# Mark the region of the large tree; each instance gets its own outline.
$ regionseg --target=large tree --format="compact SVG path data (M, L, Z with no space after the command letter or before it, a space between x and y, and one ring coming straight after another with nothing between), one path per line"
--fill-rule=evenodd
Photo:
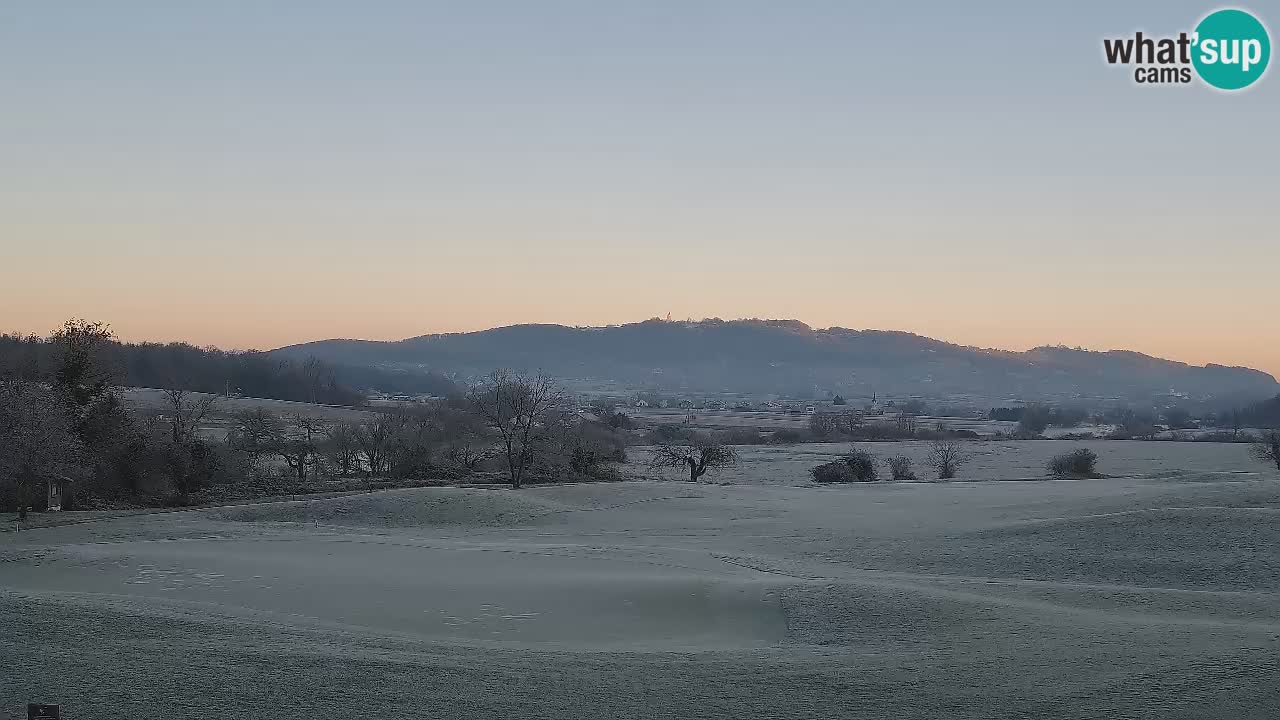
M501 452L505 457L512 488L522 487L526 472L540 451L545 438L546 420L567 404L565 395L550 376L544 373L529 375L508 370L496 370L469 389L468 398L471 408L497 433Z
M201 423L219 400L218 395L194 393L176 387L164 390L164 396L168 406L171 437L173 443L182 443L195 439Z
M690 482L696 482L711 469L731 465L736 462L736 453L732 447L720 444L707 436L699 434L692 434L680 442L665 442L656 446L650 463L656 467L688 467Z
M314 467L319 457L319 447L325 433L325 425L321 420L303 415L290 415L281 422L272 423L271 441L274 452L283 459L298 480L305 480L310 469Z
M98 322L92 323L82 320L68 320L51 338L55 349L54 385L66 392L73 403L82 409L107 396L118 382L119 371L108 354L115 346L115 336L106 324Z

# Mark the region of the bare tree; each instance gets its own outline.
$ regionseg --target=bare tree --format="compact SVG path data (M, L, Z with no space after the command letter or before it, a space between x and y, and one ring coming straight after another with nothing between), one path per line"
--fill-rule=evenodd
M908 437L914 436L918 428L918 422L917 415L914 411L905 409L899 412L895 420L895 426L897 431L901 436Z
M859 411L850 408L846 408L835 413L835 426L838 431L848 434L852 434L863 425L863 418Z
M361 467L360 457L361 451L359 440L360 428L358 424L347 422L341 422L331 427L322 446L324 456L338 469L342 476L348 476Z
M327 384L331 384L333 380L333 373L320 359L312 355L307 357L301 365L300 370L305 383L310 403L316 404L319 390Z
M180 389L172 388L163 392L171 414L170 421L172 442L177 443L186 442L194 438L201 422L218 401L218 395L193 393Z
M695 434L682 443L664 443L656 446L651 461L653 467L678 467L687 466L690 474L690 482L697 482L709 469L733 465L736 461L736 453L732 447L719 444L707 436Z
M365 460L365 466L370 477L381 476L386 472L395 430L395 419L387 413L379 413L359 426L356 436L356 441Z
M958 441L942 439L932 443L929 453L924 463L936 471L939 479L947 479L954 478L960 466L968 462L969 458L962 445Z
M430 468L439 431L435 418L430 414L413 409L407 408L386 414L393 429L391 433L387 457L388 472L393 476L399 478L407 478L426 471Z
M521 488L526 471L538 453L543 437L544 422L550 414L566 405L566 398L551 377L542 372L532 376L505 370L496 370L469 390L468 399L472 408L498 435L501 451L506 459L512 488Z
M1233 409L1226 415L1227 425L1231 430L1233 442L1238 441L1240 433L1244 423L1242 414L1239 409Z
M233 449L243 454L246 461L246 474L250 476L258 472L260 463L264 457L274 455L274 439L277 433L278 418L259 407L251 411L242 411L236 415L235 424L228 435L227 442Z
M826 437L837 431L837 425L835 413L827 413L817 413L809 417L809 429L812 434L817 437Z
M274 436L272 440L275 453L280 456L299 480L306 480L308 469L314 466L317 460L319 442L324 435L324 425L319 419L297 415L289 417L284 423L275 426Z
M475 470L483 462L493 456L496 449L493 438L488 432L484 421L476 415L465 411L446 409L439 414L439 419L441 438L444 444L444 454L446 459L457 467L470 472Z
M1262 462L1275 465L1280 471L1280 430L1272 429L1263 432L1254 443L1252 450L1255 457Z

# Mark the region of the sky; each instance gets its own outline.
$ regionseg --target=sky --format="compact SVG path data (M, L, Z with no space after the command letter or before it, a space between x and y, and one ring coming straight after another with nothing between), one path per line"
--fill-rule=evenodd
M963 344L1018 349L1044 344L1131 349L1190 362L1249 365L1280 375L1280 208L1280 77L1274 69L1249 91L1227 94L1200 85L1138 87L1130 70L1103 62L1102 38L1187 31L1216 5L1177 1L1060 3L994 2L471 0L464 2L116 2L13 0L0 4L0 331L46 333L72 316L105 321L125 340L181 340L243 350L332 337L387 339L529 322L599 326L662 316L798 318L812 325L906 330ZM1251 7L1277 33L1280 7Z

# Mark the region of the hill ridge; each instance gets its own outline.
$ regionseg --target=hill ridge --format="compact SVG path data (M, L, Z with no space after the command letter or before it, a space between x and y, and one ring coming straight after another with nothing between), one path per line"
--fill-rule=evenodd
M475 375L497 367L544 369L562 378L597 379L635 387L786 394L818 390L869 393L874 391L939 396L966 394L987 397L1111 397L1132 399L1171 393L1192 398L1271 396L1280 390L1274 377L1256 369L1210 363L1200 366L1125 349L1092 350L1045 344L1023 351L962 345L906 331L838 327L814 328L798 320L710 319L695 321L652 320L607 326L573 326L548 323L515 324L476 331L426 334L395 341L344 339L322 340L283 347L271 352L288 357L314 356L340 364L429 369Z

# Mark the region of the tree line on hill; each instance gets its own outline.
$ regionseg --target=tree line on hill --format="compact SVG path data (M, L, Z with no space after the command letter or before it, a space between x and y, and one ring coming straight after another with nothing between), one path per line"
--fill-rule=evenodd
M987 416L992 420L1017 422L1019 434L1032 436L1041 434L1050 426L1070 428L1089 422L1100 425L1113 425L1116 429L1108 436L1114 439L1148 439L1154 437L1162 427L1175 431L1199 428L1217 428L1217 432L1198 438L1228 442L1248 442L1254 435L1242 431L1246 428L1280 428L1280 394L1272 398L1243 406L1194 413L1186 407L1177 405L1163 408L1112 407L1092 413L1080 407L1060 407L1032 402L1024 406L991 408Z
M415 405L370 412L357 421L331 422L302 414L276 415L259 407L222 419L228 430L221 440L207 432L222 396L204 393L200 380L185 386L167 382L162 413L141 413L126 407L117 390L128 375L119 361L122 346L105 325L71 320L47 338L10 340L0 374L0 509L41 508L49 481L67 485L72 491L62 503L68 508L120 504L188 504L208 499L316 490L321 480L363 479L394 483L455 479L487 471L519 488L524 483L614 477L610 463L625 461L625 444L618 429L605 421L579 415L550 377L496 371L441 405ZM331 376L300 366L298 391L328 399L336 386ZM178 353L188 359L227 358L219 353Z
M1280 393L1274 397L1245 406L1234 412L1236 416L1234 419L1250 427L1273 428L1280 428Z
M373 366L444 367L468 374L481 374L497 367L541 368L560 376L602 380L657 389L706 389L731 387L754 394L774 394L802 398L816 386L827 387L847 398L878 392L905 396L922 390L920 378L930 377L928 388L934 394L1051 397L1118 397L1136 403L1176 388L1197 398L1264 397L1280 391L1274 378L1260 371L1211 365L1198 367L1124 351L1097 352L1043 346L1026 352L1006 352L959 346L907 333L839 328L813 329L800 322L759 320L676 322L656 320L608 327L569 327L554 325L520 325L467 333L429 335L396 342L328 340L281 348L278 352L301 359L313 355L332 362Z
M497 370L445 404L431 405L408 404L372 412L360 420L328 421L296 414L280 416L259 408L235 414L224 442L225 452L233 459L236 474L251 482L274 476L293 480L289 485L302 491L315 479L378 478L394 482L462 479L487 470L517 488L527 483L614 478L610 464L627 460L623 435L599 420L581 417L565 404L558 388L544 375L528 376Z
M363 405L367 391L394 392L446 396L458 394L461 389L449 378L437 372L417 372L331 364L312 357L298 359L256 351L229 351L180 343L122 343L107 332L95 350L97 361L110 370L119 385L154 388L176 387L199 392L349 406ZM37 378L47 376L56 366L63 350L64 327L48 337L0 333L0 377ZM69 323L83 329L94 327L105 330L103 325L76 320Z

